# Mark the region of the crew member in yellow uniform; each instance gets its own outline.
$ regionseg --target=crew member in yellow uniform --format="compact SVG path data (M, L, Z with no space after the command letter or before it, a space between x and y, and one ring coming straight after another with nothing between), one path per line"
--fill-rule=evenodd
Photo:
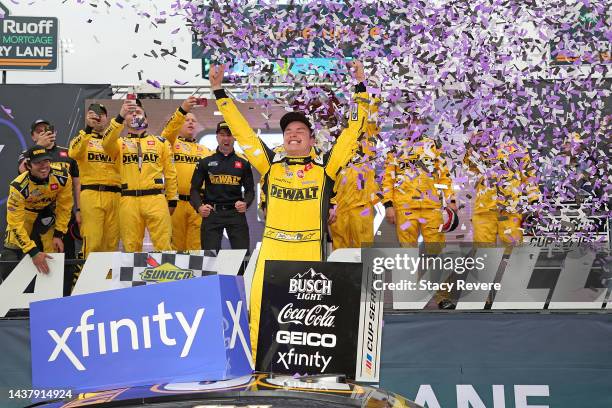
M118 117L112 119L104 135L103 146L108 155L120 162L121 186L121 195L119 211L121 241L126 252L141 252L145 227L148 229L155 251L171 250L171 214L174 210L178 198L176 172L172 159L172 149L169 142L163 137L149 134L145 131L148 125L146 115L139 100L125 100ZM120 138L120 134L124 127L124 122L128 129L128 135Z
M425 243L445 243L445 237L441 227L443 223L442 210L444 203L440 197L444 197L447 206L457 211L448 170L443 154L437 147L434 141L423 134L424 126L421 121L417 119L410 124L411 130L416 132L416 136L410 139L401 140L399 151L393 150L388 154L383 179L383 202L386 209L386 218L389 223L395 224L399 243L413 245L418 242L419 231Z
M117 250L119 239L119 205L121 188L119 165L114 158L107 154L102 145L103 133L108 124L107 108L100 104L91 104L88 109L86 119L86 128L71 140L69 151L69 156L77 161L80 170L81 184L80 200L81 206L81 234L83 238L83 253L86 258L90 252L112 252Z
M52 156L43 146L35 145L23 154L26 172L22 173L10 183L7 205L7 226L2 255L2 260L18 260L28 253L39 272L48 273L49 269L46 259L51 258L47 253L64 251L62 238L66 234L73 204L72 181L67 168L51 167ZM42 247L38 247L32 237L40 237Z
M370 116L367 123L366 130L359 142L357 151L346 168L342 169L337 178L334 187L335 195L330 202L335 205L330 215L330 228L334 249L345 248L359 248L366 244L371 244L375 238L373 229L375 211L374 206L380 200L377 195L379 187L375 179L376 140L379 130L376 123L377 100L370 107Z
M478 175L476 186L476 194L472 217L473 231L473 241L477 244L494 245L499 237L503 244L517 245L522 243L523 232L521 228L521 224L528 204L536 202L540 199L539 189L537 185L535 171L531 163L528 153L514 140L508 140L501 143L496 143L488 132L479 132L472 137L467 149L464 161L471 172Z
M172 216L172 244L174 249L179 251L196 250L201 250L200 233L202 218L194 209L189 202L190 198L191 179L198 160L212 154L210 149L196 142L194 138L198 122L194 114L190 112L193 107L197 105L198 98L191 96L182 103L170 119L162 132L162 136L166 138L172 146L174 163L176 167L179 199L177 206Z
M339 170L349 161L356 147L357 140L364 128L368 113L368 95L364 84L365 76L360 62L354 62L358 84L356 98L360 102L350 114L348 128L344 130L329 153L314 156L310 155L315 143L311 125L302 112L291 112L281 117L280 126L283 132L284 153L275 153L261 141L242 115L232 100L228 98L221 86L224 66L211 66L209 77L217 100L217 105L252 166L256 168L265 179L267 214L262 243L251 288L250 305L250 328L253 357L256 357L265 260L304 260L319 261L323 259L323 238L327 216L329 197Z

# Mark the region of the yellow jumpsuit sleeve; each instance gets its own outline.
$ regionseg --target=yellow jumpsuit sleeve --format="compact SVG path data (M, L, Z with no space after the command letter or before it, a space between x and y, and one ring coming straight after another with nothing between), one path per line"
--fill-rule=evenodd
M7 206L9 209L7 212L7 229L9 236L7 240L18 244L24 254L37 247L34 241L30 239L29 234L25 227L25 205L26 199L16 188L11 185L9 188L9 196Z
M55 213L56 219L55 230L59 231L66 235L68 227L69 220L70 221L73 204L73 197L72 178L68 174L66 184L59 192L56 199L56 208Z
M119 138L120 134L123 129L124 125L121 123L117 122L115 118L113 118L104 133L103 140L102 144L104 149L112 158L116 160L120 156Z
M394 188L396 176L396 160L392 153L387 154L387 159L385 163L385 168L382 181L383 195L383 203L386 207L390 206L386 203L393 203L394 199Z
M269 171L273 157L275 153L265 145L252 129L244 117L230 98L225 97L217 100L217 105L225 120L229 126L232 134L238 142L252 166L262 175Z
M78 134L71 140L68 153L70 157L76 160L83 159L86 155L88 143L91 138L92 134L91 133L87 134L84 130L80 130Z
M162 137L166 138L169 142L172 147L175 143L181 128L185 122L186 115L179 107L173 114L166 124L161 134Z
M449 170L446 161L446 155L440 151L436 148L435 152L436 154L436 164L438 171L439 177L438 182L441 186L445 186L447 188L441 188L442 192L447 203L452 199L454 199L454 195L452 187L452 182Z
M360 135L363 131L369 114L369 96L367 92L360 92L355 95L356 107L351 111L347 128L343 130L329 153L329 157L325 169L327 175L334 181L340 169L346 165L352 157L357 146L357 141Z
M163 142L162 153L162 160L165 184L165 192L167 201L178 200L178 193L177 176L176 169L174 163L172 159L172 149L170 144L167 140Z

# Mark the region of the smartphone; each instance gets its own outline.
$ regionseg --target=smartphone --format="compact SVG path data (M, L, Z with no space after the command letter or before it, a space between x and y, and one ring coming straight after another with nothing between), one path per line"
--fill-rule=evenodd
M206 107L208 103L206 98L196 98L196 104L199 106Z
M127 100L135 100L137 99L137 95L133 93L128 93L127 96Z

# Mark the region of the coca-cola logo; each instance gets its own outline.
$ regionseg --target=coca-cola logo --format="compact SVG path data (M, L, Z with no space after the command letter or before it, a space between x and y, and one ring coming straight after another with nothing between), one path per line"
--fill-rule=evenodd
M295 308L292 302L283 307L278 316L278 323L283 324L292 323L306 326L325 327L334 327L335 316L332 314L340 308L332 305L316 305L309 308Z

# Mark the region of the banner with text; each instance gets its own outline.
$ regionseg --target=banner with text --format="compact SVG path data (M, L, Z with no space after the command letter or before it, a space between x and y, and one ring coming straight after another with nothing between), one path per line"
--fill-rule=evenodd
M360 263L279 261L267 261L264 279L256 367L258 371L293 374L297 372L311 374L340 373L362 381L377 381L380 343L382 324L382 304L378 296L364 289L373 287L362 282L369 280Z
M32 303L30 310L30 330L32 357L32 381L34 388L85 390L108 389L119 386L146 385L167 381L179 382L223 380L252 373L252 365L243 278L230 276L209 276L175 282L135 287Z

